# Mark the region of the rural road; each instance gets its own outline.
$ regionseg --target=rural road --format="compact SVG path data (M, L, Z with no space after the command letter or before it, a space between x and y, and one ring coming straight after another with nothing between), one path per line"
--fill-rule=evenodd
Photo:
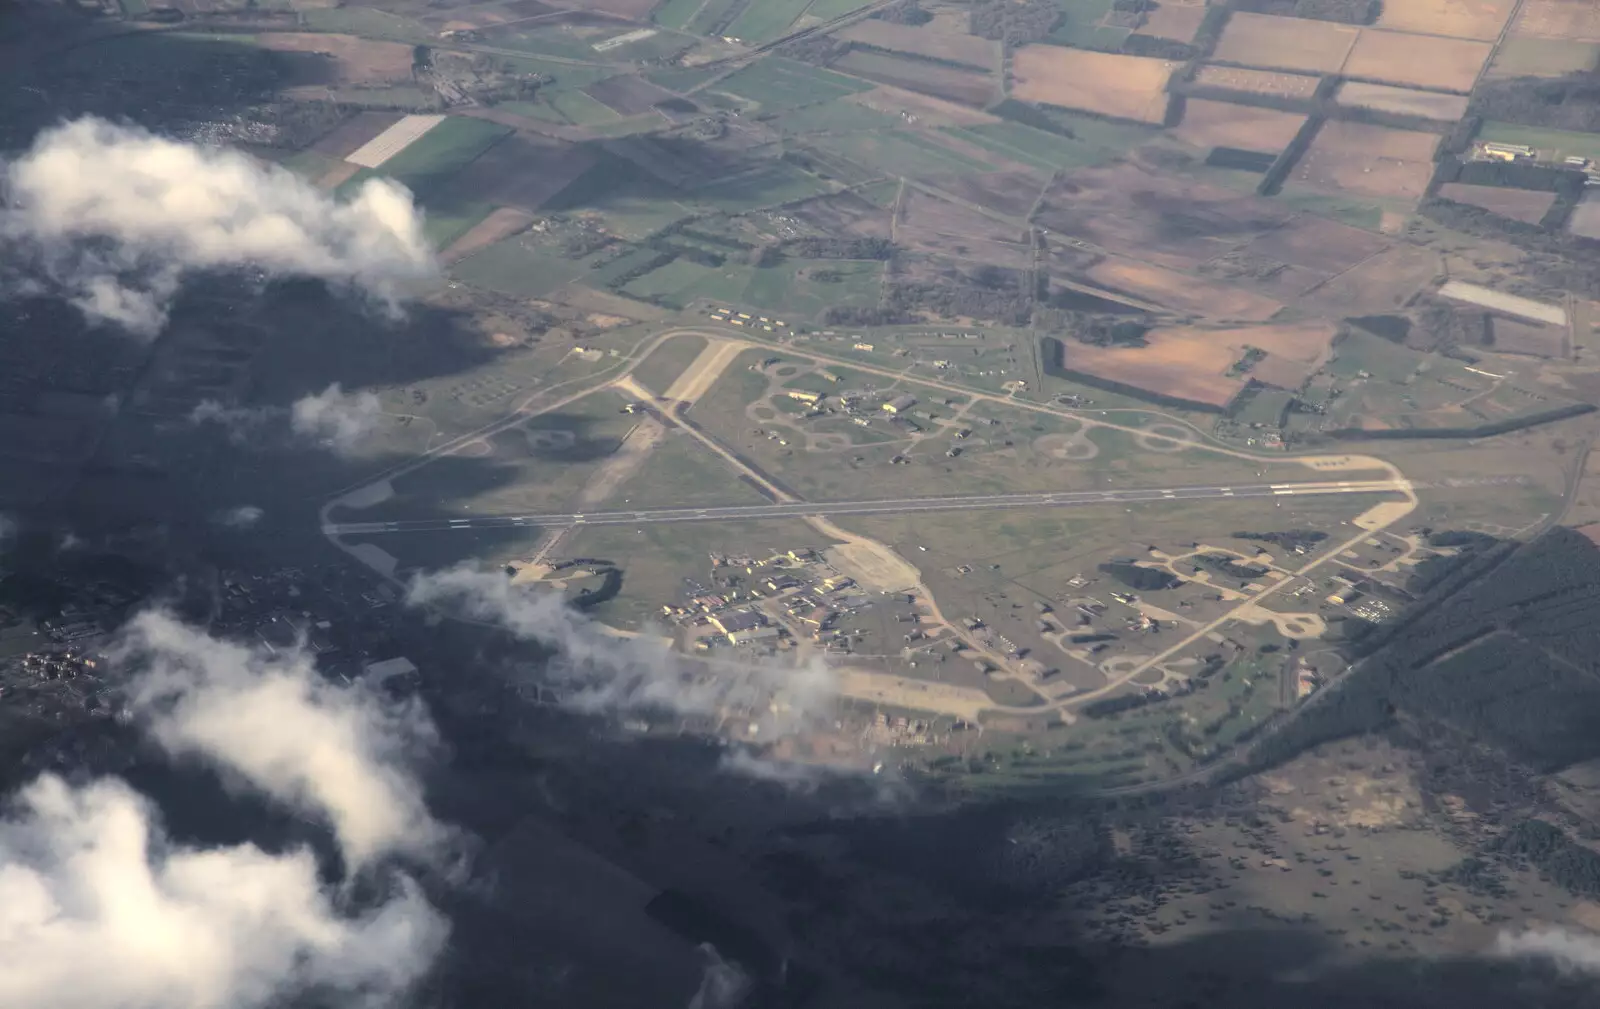
M323 532L331 536L437 532L521 526L632 525L673 522L703 522L771 519L825 515L900 514L925 511L955 511L1028 507L1054 507L1212 499L1385 493L1404 492L1404 484L1386 480L1127 489L1079 492L1056 492L824 502L794 502L728 506L663 508L583 513L480 516L470 518L324 524Z

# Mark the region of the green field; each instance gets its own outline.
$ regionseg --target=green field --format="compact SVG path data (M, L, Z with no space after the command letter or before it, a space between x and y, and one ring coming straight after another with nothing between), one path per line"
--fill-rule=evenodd
M281 166L311 181L315 181L342 162L338 159L307 149L295 153L279 162Z
M1600 134L1571 132L1495 121L1486 121L1478 134L1478 140L1534 147L1549 161L1569 156L1580 156L1600 160Z
M817 147L879 170L885 174L917 178L935 175L995 170L995 166L943 147L914 131L901 130L870 134L852 134L835 137L818 137L815 142Z
M806 16L822 21L826 21L843 16L866 6L870 0L814 0L805 11Z
M570 63L544 59L534 56L498 55L495 60L519 72L545 74L553 79L553 85L544 86L540 93L556 89L582 88L597 81L616 74L616 68L607 66L583 66Z
M475 159L500 139L511 132L508 127L478 119L450 116L382 165L380 172L401 182L425 199L429 190L447 179Z
M1046 171L1092 166L1112 160L1149 137L1150 131L1142 128L1083 118L1083 127L1072 126L1077 138L1070 138L1013 122L1004 122L967 127L947 128L944 132L976 144L1001 156Z
M753 270L742 298L745 305L815 318L826 308L838 306L869 307L877 304L882 284L883 264L876 261L806 260L785 262L773 267ZM836 280L820 281L811 276L819 271L827 271L838 276Z
M563 284L586 273L584 262L562 258L556 252L525 245L520 239L512 238L485 249L456 264L452 269L452 275L468 283L514 296L541 297Z
M621 118L617 112L582 91L576 90L557 91L548 97L548 103L564 120L575 125L590 125L607 123Z
M705 0L704 6L691 20L684 30L696 34L708 34L716 24L724 19L725 15L734 8L739 0Z
M669 90L680 92L686 92L701 84L718 76L723 71L718 69L666 67L649 71L641 75L647 80Z
M652 10L650 16L651 21L660 26L674 30L681 30L686 28L700 6L701 0L666 0Z
M722 267L713 267L697 264L684 259L676 259L662 267L632 281L623 288L623 293L646 300L655 300L672 307L681 309L696 299L705 298L720 302L735 302L740 300L748 284L752 267L727 263Z
M867 130L874 131L894 129L902 124L899 117L889 115L853 102L841 100L807 106L783 112L768 121L769 125L788 135L862 131Z
M738 71L719 82L717 89L758 104L767 110L776 110L829 101L854 93L871 89L871 85L853 78L779 57L768 57Z
M742 213L750 210L794 202L830 191L833 187L815 176L785 162L773 161L743 175L714 180L690 195L694 201L727 213Z
M436 31L421 22L370 7L349 6L309 9L299 15L304 25L313 30L354 34L366 38L424 44L437 42Z
M1126 28L1100 27L1099 23L1113 8L1115 0L1057 0L1057 6L1063 10L1063 19L1049 36L1049 41L1062 45L1116 50L1132 31Z
M632 377L656 394L663 393L672 383L695 359L706 346L706 341L703 337L685 334L667 339L633 370Z
M1302 189L1294 185L1289 185L1276 197L1295 209L1335 220L1341 223L1377 232L1381 226L1384 209L1381 205L1359 201Z
M442 250L458 239L492 212L494 205L485 201L473 201L455 206L427 208L423 232L435 249Z
M1594 71L1600 62L1600 45L1576 40L1517 37L1513 36L1505 40L1498 49L1488 71L1489 79L1513 78L1526 75L1551 76Z
M726 35L751 44L763 43L784 35L791 24L810 6L811 0L756 0L747 5L725 31Z

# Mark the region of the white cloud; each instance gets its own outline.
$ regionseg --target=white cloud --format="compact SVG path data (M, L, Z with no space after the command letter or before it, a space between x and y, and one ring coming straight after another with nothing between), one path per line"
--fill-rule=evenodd
M347 455L359 450L383 417L380 401L371 392L345 393L337 382L320 393L304 397L292 404L290 421L293 431L300 436L313 440L337 455Z
M713 715L734 711L756 730L751 737L768 741L831 714L838 694L835 675L820 659L801 666L739 662L699 663L686 660L656 638L619 636L567 605L560 594L512 585L505 573L465 565L413 578L407 598L412 605L437 605L475 619L496 622L524 640L537 641L557 652L547 665L548 676L572 687L569 705L588 711L663 709L681 714Z
M264 511L260 507L249 505L244 505L218 512L213 518L216 523L227 528L246 529L254 527L264 516Z
M228 407L214 400L203 401L192 410L188 418L189 423L196 426L215 425L224 428L231 443L241 445L254 442L269 444L287 437L282 429L286 421L289 433L337 455L346 456L360 451L385 416L378 396L368 392L346 393L338 382L318 393L305 395L286 409L279 407Z
M254 267L276 276L308 276L354 287L393 307L406 291L434 274L436 266L409 191L389 180L369 179L348 201L338 201L288 171L227 149L208 148L160 137L141 129L86 116L41 133L30 149L10 164L5 174L8 208L0 213L0 232L12 256L29 258L88 318L112 322L146 337L159 331L185 273L194 270Z
M687 1009L735 1009L752 988L751 978L735 963L731 963L723 958L713 945L707 943L696 947L707 960L700 986L688 1004Z
M0 826L0 1005L33 1009L267 1009L302 991L338 992L343 1006L391 1006L427 971L444 944L446 925L410 881L399 877L387 898L361 912L338 909L319 885L315 858L306 850L274 856L249 845L202 850L176 845L164 835L147 802L118 780L100 780L77 788L51 775L29 784Z
M237 444L242 444L282 414L282 410L276 411L270 408L243 408L227 407L215 400L203 400L188 415L189 423L196 426L215 425L222 427L226 430L229 440Z
M1586 973L1600 973L1600 935L1575 932L1557 928L1549 928L1518 933L1502 932L1497 938L1496 952L1502 956L1546 958L1553 961L1563 969L1580 971Z
M426 810L420 785L411 772L417 754L435 742L434 728L419 703L399 705L359 684L341 688L320 676L307 654L295 652L280 656L215 638L160 612L146 612L130 622L117 649L116 660L138 670L130 688L131 708L145 719L154 738L172 754L198 756L284 804L316 814L332 824L347 866L356 869L395 853L426 859L440 856L451 835Z

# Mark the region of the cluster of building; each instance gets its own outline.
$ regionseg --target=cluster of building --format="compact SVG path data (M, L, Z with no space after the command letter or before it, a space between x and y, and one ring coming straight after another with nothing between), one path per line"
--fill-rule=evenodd
M709 313L711 320L737 326L756 328L771 332L787 328L787 322L765 316L753 316L749 313L737 311L726 307L715 307Z
M849 652L851 636L840 626L847 616L871 604L873 599L849 577L832 568L816 550L800 547L765 559L712 555L712 586L692 585L689 597L681 603L662 606L663 616L682 627L689 648L702 654L723 647L759 647L768 652L793 649L799 641L809 641L824 651Z
M1493 142L1478 142L1474 146L1471 156L1473 160L1509 163L1533 163L1541 161L1542 151L1532 146ZM1600 185L1600 169L1592 159L1579 155L1570 155L1561 158L1559 162L1550 162L1563 168L1585 172L1587 185Z

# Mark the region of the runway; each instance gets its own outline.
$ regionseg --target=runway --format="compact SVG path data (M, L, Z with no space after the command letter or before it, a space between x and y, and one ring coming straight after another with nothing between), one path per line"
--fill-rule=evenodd
M529 527L562 527L584 525L636 525L677 522L708 522L775 519L822 515L858 515L1021 508L1061 507L1179 501L1405 492L1408 485L1401 481L1379 480L1109 490L820 502L773 503L749 505L627 510L583 513L504 515L375 522L336 523L324 525L323 532L331 536L364 536L390 534L462 531Z

